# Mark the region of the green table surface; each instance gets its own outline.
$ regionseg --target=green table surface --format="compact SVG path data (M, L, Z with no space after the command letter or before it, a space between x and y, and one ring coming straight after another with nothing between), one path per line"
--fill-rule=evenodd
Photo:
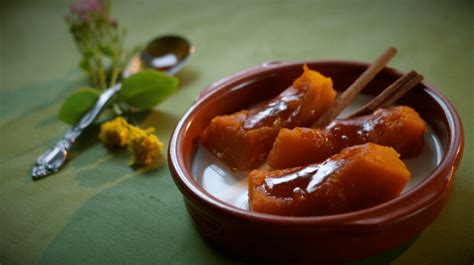
M95 130L90 130L71 160L60 172L37 182L31 181L30 170L35 158L69 128L55 118L62 100L76 88L87 83L78 66L79 56L63 19L70 3L65 1L0 1L0 264L241 264L209 247L194 228L185 210L181 195L172 180L167 165L148 174L127 167L128 155L109 153L97 140ZM322 2L300 1L126 1L114 1L112 12L129 31L126 43L128 47L145 42L160 34L175 33L185 35L197 46L197 51L179 77L181 84L177 92L147 116L141 125L157 127L157 135L167 143L175 125L200 91L214 81L236 72L270 60L339 59L371 61L389 46L396 46L400 52L389 65L404 71L415 69L452 101L464 121L466 146L463 160L456 174L454 188L447 207L435 221L393 264L471 264L474 260L474 207L473 114L474 10L472 1L332 1Z

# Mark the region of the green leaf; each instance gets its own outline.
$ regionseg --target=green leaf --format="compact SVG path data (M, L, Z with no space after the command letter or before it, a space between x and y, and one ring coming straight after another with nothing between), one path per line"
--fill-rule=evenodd
M83 52L83 56L87 58L89 58L93 57L94 53L95 52L91 49L89 48L86 48Z
M102 53L103 54L109 57L112 57L114 54L114 50L109 46L99 46L99 48Z
M59 119L64 122L72 125L79 121L88 110L92 107L99 97L101 93L97 90L92 88L81 88L75 92L65 100L59 111L58 116Z
M175 90L178 84L178 79L170 75L154 70L144 70L127 78L123 81L121 90L117 93L117 100L124 102L134 107L145 109L151 108L161 102Z
M80 68L87 72L88 72L92 70L92 67L89 60L87 58L83 58L80 62Z

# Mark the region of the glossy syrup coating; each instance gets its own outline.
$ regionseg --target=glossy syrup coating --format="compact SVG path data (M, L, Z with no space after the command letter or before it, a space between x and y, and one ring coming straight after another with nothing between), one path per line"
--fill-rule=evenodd
M297 216L311 216L337 214L367 208L385 202L398 196L410 178L410 173L403 162L399 158L399 154L392 148L370 143L345 148L339 153L319 164L312 164L305 167L299 167L288 169L270 171L254 170L249 174L249 198L251 209L258 212L280 215Z
M336 93L332 84L332 80L315 71L310 70L304 65L304 73L295 80L292 86L288 88L275 98L246 110L229 115L224 115L213 118L210 124L201 135L201 142L204 147L235 170L247 170L256 168L265 161L280 128L293 128L297 126L309 126L331 107L334 101Z
M414 109L406 106L396 106L377 110L372 114L349 119L338 119L323 129L302 128L298 127L293 129L282 129L275 140L267 161L270 166L275 169L280 169L306 165L312 163L320 162L333 155L339 152L346 147L371 142L392 147L404 157L412 157L417 155L421 152L424 142L423 138L426 130L426 126L424 121Z

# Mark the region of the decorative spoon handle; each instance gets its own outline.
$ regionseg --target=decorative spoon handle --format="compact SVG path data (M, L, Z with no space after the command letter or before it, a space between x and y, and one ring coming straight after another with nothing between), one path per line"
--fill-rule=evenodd
M32 176L34 180L36 180L54 173L58 171L63 165L66 160L67 154L75 141L87 127L91 124L104 108L106 104L121 88L121 84L118 83L103 92L95 104L81 119L78 123L68 130L64 136L57 142L55 146L49 149L39 156L34 167L32 169Z

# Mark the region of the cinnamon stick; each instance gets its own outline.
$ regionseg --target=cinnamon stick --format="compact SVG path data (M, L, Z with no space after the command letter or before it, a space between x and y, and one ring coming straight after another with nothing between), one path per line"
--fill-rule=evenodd
M415 71L411 71L398 79L384 90L378 95L368 103L355 112L350 115L349 118L362 115L367 114L372 112L378 108L382 107L386 107L392 104L420 82L424 78Z
M386 100L385 101L380 107L387 107L394 103L405 94L423 80L423 76L417 74L417 76L410 80L404 85L394 93Z
M314 128L326 126L336 118L342 111L360 92L364 88L385 66L389 61L393 58L397 51L394 47L390 47L371 65L352 83L350 87L345 90L336 100L336 101L330 110L329 110L314 123L312 127Z

